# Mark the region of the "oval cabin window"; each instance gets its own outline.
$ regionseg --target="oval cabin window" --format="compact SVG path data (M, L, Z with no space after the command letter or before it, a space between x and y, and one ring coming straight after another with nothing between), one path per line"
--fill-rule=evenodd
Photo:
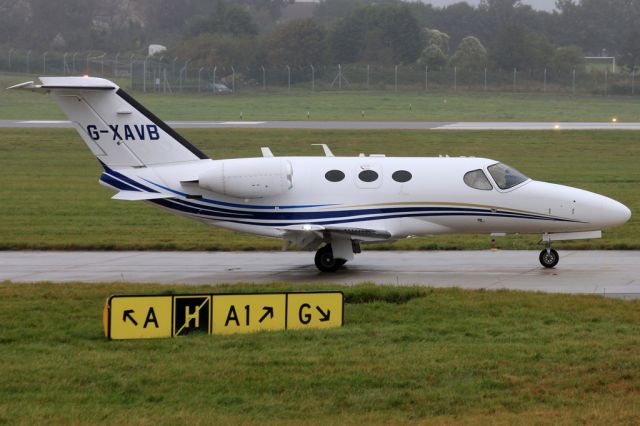
M325 177L328 181L333 182L338 182L342 181L345 177L345 175L342 171L338 170L329 170L325 175Z
M398 170L392 174L392 178L394 181L402 183L407 182L412 179L412 175L409 171L403 170Z
M372 170L365 170L361 172L360 172L358 176L361 181L366 182L373 182L377 180L379 175L378 174L378 173Z

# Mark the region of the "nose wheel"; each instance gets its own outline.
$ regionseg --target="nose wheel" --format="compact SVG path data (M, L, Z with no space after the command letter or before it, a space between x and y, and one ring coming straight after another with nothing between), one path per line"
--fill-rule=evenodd
M557 265L559 261L559 257L558 252L551 248L546 248L541 251L539 256L539 260L542 266L546 268L552 268Z
M335 272L346 263L346 259L338 259L333 256L333 251L330 243L321 248L316 252L315 259L315 264L318 269L322 272Z

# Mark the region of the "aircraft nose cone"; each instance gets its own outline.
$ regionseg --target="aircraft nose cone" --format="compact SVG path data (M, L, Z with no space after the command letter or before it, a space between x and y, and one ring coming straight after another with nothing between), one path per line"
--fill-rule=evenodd
M602 219L605 227L612 227L622 225L628 221L631 216L631 212L629 208L623 204L612 199L606 198L602 203Z

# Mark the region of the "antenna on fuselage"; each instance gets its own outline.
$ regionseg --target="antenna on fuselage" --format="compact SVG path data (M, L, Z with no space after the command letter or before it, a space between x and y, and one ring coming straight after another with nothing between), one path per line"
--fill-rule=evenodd
M330 157L334 157L334 155L330 149L327 144L310 144L313 146L321 146L323 149L325 156Z

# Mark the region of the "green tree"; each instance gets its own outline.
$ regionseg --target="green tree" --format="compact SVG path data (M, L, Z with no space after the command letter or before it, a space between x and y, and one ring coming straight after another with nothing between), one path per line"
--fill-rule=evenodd
M471 36L467 36L462 40L450 61L452 65L464 70L474 70L483 69L487 64L488 56L487 51L478 38Z
M189 26L189 34L193 36L203 33L219 33L232 34L237 36L246 35L256 35L258 31L257 27L250 13L242 7L235 5L229 5L220 1L216 6L216 10L210 15L206 17L198 17L194 18Z
M257 60L261 47L256 41L254 37L245 36L239 37L228 34L222 34L202 33L194 37L180 41L177 45L173 46L168 53L168 55L190 59L192 66L202 66L211 68L216 65L220 71L218 75L222 76L223 69L228 71L232 65L237 69L255 68Z
M422 32L424 39L424 46L427 47L431 45L437 46L444 54L448 54L449 50L449 42L450 38L449 35L436 29L431 29L424 27Z
M636 28L630 31L625 42L622 47L621 63L627 66L630 70L634 70L640 66L640 30Z
M357 8L344 18L337 22L330 35L329 44L334 63L349 63L366 59L367 46L376 45L389 50L390 63L412 63L418 58L421 47L420 29L416 20L407 4L384 4Z
M574 45L569 46L566 46L556 49L553 62L553 68L557 75L567 75L575 69L578 72L585 72L585 63L584 54L581 48Z
M506 69L511 69L515 68L523 70L527 69L532 70L539 70L550 66L552 62L554 54L554 46L545 35L538 33L528 31L522 27L517 25L508 25L503 29L498 38L494 48L490 51L492 60L501 68Z
M326 30L321 26L310 19L302 19L300 20L294 20L277 27L270 37L267 44L270 63L277 65L306 66L310 64L317 64L325 61L326 53Z
M447 63L448 59L447 57L437 45L430 45L423 50L420 56L419 63L426 65L431 69L439 70L445 67Z

